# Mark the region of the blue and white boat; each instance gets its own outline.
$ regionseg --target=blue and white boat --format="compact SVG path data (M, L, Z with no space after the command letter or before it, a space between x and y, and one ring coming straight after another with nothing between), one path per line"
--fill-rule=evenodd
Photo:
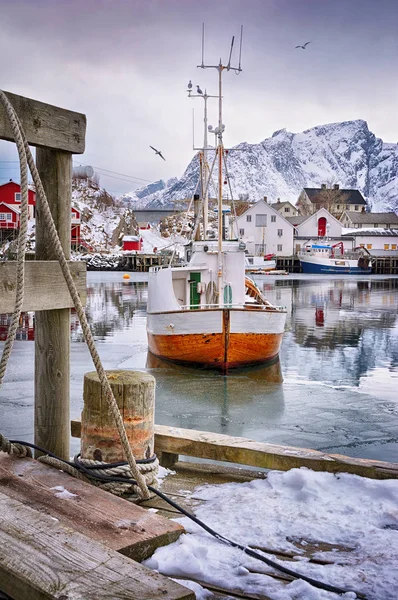
M370 273L372 269L370 254L365 247L356 248L350 252L344 252L344 247L342 242L332 245L322 242L308 242L298 256L304 273L345 274L363 274Z

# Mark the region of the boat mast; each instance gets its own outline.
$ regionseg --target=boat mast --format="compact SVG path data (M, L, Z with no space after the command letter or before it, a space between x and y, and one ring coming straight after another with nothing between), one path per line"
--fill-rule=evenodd
M201 167L202 190L203 210L203 239L206 239L206 234L208 227L208 198L209 178L208 155L208 129L207 102L208 98L218 98L218 96L207 94L206 88L204 94L192 94L190 89L188 92L188 97L193 98L203 98L204 102L204 136L203 147L199 148L192 148L195 150L199 150L202 156Z
M218 275L218 283L217 287L218 297L218 304L221 305L224 303L223 294L223 265L222 246L223 236L222 225L223 221L222 216L222 196L223 174L224 147L223 144L223 132L225 128L222 122L222 74L225 69L228 71L232 69L238 75L241 71L241 54L242 42L243 26L241 26L241 35L240 46L239 67L231 67L231 59L234 42L234 35L232 38L228 64L223 66L221 57L218 65L204 65L204 26L203 24L202 33L202 64L197 67L204 69L213 68L218 71L219 79L219 110L218 127L216 131L218 139L217 150L216 150L218 161Z

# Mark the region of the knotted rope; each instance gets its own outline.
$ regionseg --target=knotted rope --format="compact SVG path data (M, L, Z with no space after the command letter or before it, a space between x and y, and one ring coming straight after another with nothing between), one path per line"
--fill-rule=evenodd
M24 265L27 225L28 203L28 180L26 163L28 163L32 177L36 187L36 192L40 199L42 212L47 229L48 236L60 265L80 322L85 340L87 344L105 396L114 419L131 472L137 482L142 497L146 500L150 496L146 482L139 470L131 449L117 404L95 345L93 337L81 302L59 239L49 206L35 163L18 117L13 107L4 92L0 89L0 100L4 107L10 122L18 149L21 167L22 214L26 216L21 221L21 233L18 243L17 280L17 298L11 326L0 363L0 386L4 376L5 370L15 337L23 300ZM26 220L24 227L22 231L22 222Z
M17 443L12 443L4 436L0 432L0 450L11 455L19 457L32 457L32 452L30 448L24 445Z

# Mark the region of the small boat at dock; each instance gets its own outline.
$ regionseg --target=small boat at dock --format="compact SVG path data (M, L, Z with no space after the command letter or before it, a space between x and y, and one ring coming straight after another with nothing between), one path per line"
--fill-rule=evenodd
M223 197L223 183L229 180L226 157L229 151L224 148L223 135L225 127L222 120L222 73L225 68L221 63L216 67L219 75L219 117L216 132L218 143L216 149L207 146L207 97L205 93L205 132L203 148L199 155L201 170L201 196L193 194L195 220L192 240L185 248L186 264L181 266L156 267L150 268L148 281L147 334L149 351L159 358L175 362L219 369L224 373L233 368L265 363L278 357L284 331L287 312L285 308L272 305L262 294L253 281L246 277L246 244L233 232L229 232L225 224L226 216L231 210ZM208 233L208 190L213 170L217 170L217 231L210 237ZM207 151L214 153L214 159L210 168L207 162ZM267 264L263 257L255 257L261 259L262 266Z
M276 268L276 261L273 254L269 255L261 256L254 256L246 255L245 260L245 269L246 273L261 274L266 273L272 271Z

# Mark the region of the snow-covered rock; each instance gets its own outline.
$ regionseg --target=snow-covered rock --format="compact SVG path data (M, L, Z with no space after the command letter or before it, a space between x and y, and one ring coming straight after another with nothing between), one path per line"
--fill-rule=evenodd
M295 203L303 187L320 187L322 183L339 183L341 188L359 189L374 212L398 211L398 145L384 142L373 134L364 119L318 126L296 134L282 129L258 144L241 143L228 153L227 164L234 198L247 197L251 200L258 200L266 195L271 202L280 198ZM197 188L199 177L199 158L195 155L180 179L171 179L162 187L156 183L131 193L129 196L134 205L153 207L172 207L174 201L191 197ZM215 166L213 179L217 179L217 170Z

